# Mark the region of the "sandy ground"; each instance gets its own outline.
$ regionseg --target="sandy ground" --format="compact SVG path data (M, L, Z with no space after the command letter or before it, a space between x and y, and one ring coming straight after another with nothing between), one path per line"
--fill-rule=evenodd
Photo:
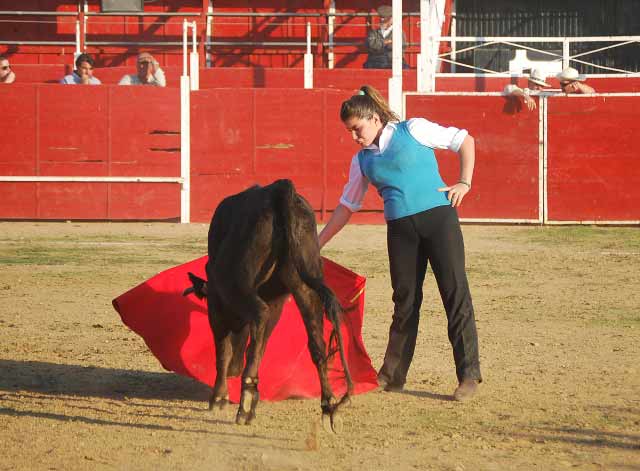
M206 226L159 223L62 223L0 222L0 470L149 469L190 470L194 469L275 470L383 469L486 470L527 469L640 470L640 228L464 226L468 272L477 315L484 383L475 402L460 404L450 400L456 381L443 312L432 276L428 275L418 348L404 393L374 392L356 396L344 416L344 431L340 436L318 431L319 400L293 400L260 404L256 421L250 426L234 426L235 407L217 413L207 412L208 387L163 370L138 336L127 329L111 306L111 299L158 272L206 253ZM326 247L323 254L367 277L364 341L375 367L381 366L392 307L383 226L349 226Z

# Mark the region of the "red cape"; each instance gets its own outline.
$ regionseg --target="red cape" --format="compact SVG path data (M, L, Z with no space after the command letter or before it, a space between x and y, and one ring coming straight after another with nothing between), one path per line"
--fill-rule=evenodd
M208 320L206 301L197 299L194 295L182 296L183 290L190 285L186 272L205 278L206 256L162 272L114 299L113 305L126 325L142 337L147 345L165 369L190 377L211 386L215 380L215 346ZM274 401L295 397L311 398L320 396L320 386L317 372L307 348L307 334L295 301L290 297L285 304L281 318L269 339L259 371L261 400ZM336 294L346 311L342 317L341 328L346 357L354 383L354 393L359 394L377 387L376 373L362 341L361 332L363 318L365 278L325 258L324 263L325 282ZM330 364L329 379L335 396L344 395L346 388L340 358L337 353ZM228 380L230 399L234 402L239 402L240 382L237 376ZM324 332L327 343L331 330L331 324L325 319Z

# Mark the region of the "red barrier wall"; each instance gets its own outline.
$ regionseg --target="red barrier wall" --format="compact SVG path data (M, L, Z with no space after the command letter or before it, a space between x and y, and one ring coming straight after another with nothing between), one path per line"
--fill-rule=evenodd
M476 163L473 182L473 190L466 197L458 213L464 218L537 220L541 218L539 211L539 184L538 113L520 112L513 108L513 101L505 97L487 96L406 96L407 118L423 117L443 125L467 129L474 138L476 146ZM459 160L457 154L447 151L435 151L445 183L459 180Z
M179 176L179 97L176 90L141 87L80 87L53 85L16 85L0 88L0 98L3 104L4 151L0 156L0 174L12 176ZM0 182L0 218L53 219L159 219L174 218L179 214L180 196L179 185L154 183L18 182Z
M636 139L640 130L638 106L639 97L574 97L555 97L549 100L548 113L548 220L553 221L609 221L640 220L640 165Z
M255 183L267 183L279 178L291 178L323 218L334 208L347 180L350 160L358 149L337 116L341 102L350 96L352 90L324 90L235 88L202 90L191 94L191 221L207 222L220 199ZM0 89L3 106L4 152L0 154L0 176L132 176L177 177L180 171L179 89L173 88L101 86L93 87L18 84ZM633 138L639 132L637 97L574 97L549 97L548 102L548 219L552 221L640 221L636 203L640 197ZM472 192L468 195L459 215L468 219L534 221L541 220L540 205L539 113L516 107L517 100L499 96L407 95L407 117L422 116L435 122L468 129L476 140L477 160ZM174 219L180 216L180 186L174 183L0 182L0 219ZM374 189L370 189L361 212L354 216L354 222L382 222L382 204ZM457 181L460 168L456 153L436 151L445 181Z

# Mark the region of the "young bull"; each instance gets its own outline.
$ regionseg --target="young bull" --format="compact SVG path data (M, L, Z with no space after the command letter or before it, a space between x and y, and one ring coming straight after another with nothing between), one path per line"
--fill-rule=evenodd
M289 294L293 295L303 319L308 336L308 347L320 379L322 417L324 426L336 432L339 424L337 411L346 403L354 388L344 354L339 323L340 305L335 295L324 283L315 217L312 209L303 197L297 194L291 180L279 180L265 187L255 186L223 200L215 211L209 228L208 241L209 260L206 267L208 282L189 273L192 285L184 294L194 293L198 296L207 298L210 324L214 335L216 350L216 377L209 403L209 409L224 407L228 402L227 377L237 376L242 371L240 402L236 417L236 424L249 424L254 418L259 397L258 386L258 370L268 339L280 317L283 306ZM336 350L339 351L347 383L347 393L339 402L334 398L327 376L327 361ZM328 353L323 337L323 311L333 326L330 342L332 353ZM246 349L246 364L242 370Z

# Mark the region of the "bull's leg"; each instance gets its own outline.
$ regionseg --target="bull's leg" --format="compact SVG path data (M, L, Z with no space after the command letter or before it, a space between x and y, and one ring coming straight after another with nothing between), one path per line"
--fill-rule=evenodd
M308 336L308 346L312 360L316 366L318 372L321 388L321 404L323 425L328 431L339 432L341 427L338 410L345 401L336 401L329 382L327 372L327 359L326 346L323 335L323 328L324 314L322 304L317 294L306 285L302 286L293 292L294 298L301 313Z
M209 401L209 410L216 408L221 409L229 403L229 398L227 382L227 373L232 356L231 335L229 329L210 314L210 323L214 336L216 351L216 378Z
M268 303L256 297L255 302L259 309L259 314L251 325L250 331L251 337L247 351L245 368L242 377L240 402L236 418L236 424L250 424L255 417L257 405L259 401L258 378L258 372L267 342L273 330L279 319L286 296L282 296Z
M227 374L228 377L237 377L242 373L245 362L245 353L247 346L247 342L249 335L249 325L247 324L238 332L234 332L231 334L232 352L232 356Z

